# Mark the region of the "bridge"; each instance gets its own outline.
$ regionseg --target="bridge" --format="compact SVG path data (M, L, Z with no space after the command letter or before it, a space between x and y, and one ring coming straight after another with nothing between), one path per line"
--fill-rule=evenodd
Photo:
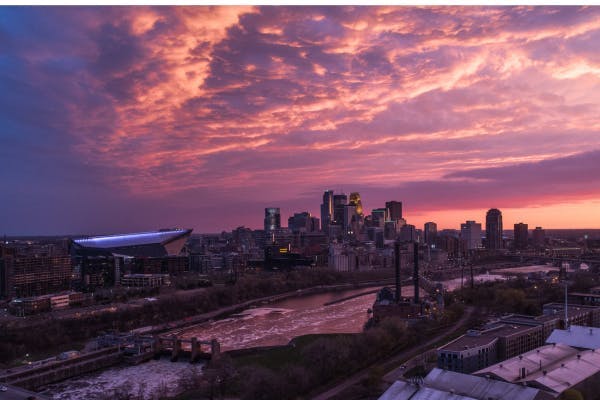
M600 267L600 259L584 257L562 256L541 255L529 254L518 254L510 255L510 257L517 261L524 263L526 262L545 263L551 263L559 267L564 262L571 264L586 264L590 267Z

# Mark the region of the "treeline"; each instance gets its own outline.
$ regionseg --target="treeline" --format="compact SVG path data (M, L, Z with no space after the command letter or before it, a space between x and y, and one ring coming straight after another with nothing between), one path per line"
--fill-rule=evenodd
M542 313L542 305L551 302L564 302L564 285L558 282L542 281L531 281L521 278L512 280L481 283L474 286L474 288L468 287L446 294L445 300L447 305L457 301L461 301L468 305L472 305L490 312L501 313L516 313L532 315L538 315ZM591 288L600 284L597 274L589 272L583 271L569 274L569 291L575 291L586 292Z
M230 285L209 287L192 292L177 292L171 295L159 297L157 301L147 302L137 307L120 307L116 304L114 310L83 314L87 309L82 309L82 315L61 319L56 318L51 314L44 314L24 319L12 320L0 327L0 363L8 364L28 353L34 356L38 352L43 352L97 336L99 332L114 329L121 331L126 331L148 325L155 325L204 313L258 298L315 286L360 282L371 279L380 279L390 276L390 272L340 273L325 269L307 269L282 273L270 273L248 274L239 278L235 283Z

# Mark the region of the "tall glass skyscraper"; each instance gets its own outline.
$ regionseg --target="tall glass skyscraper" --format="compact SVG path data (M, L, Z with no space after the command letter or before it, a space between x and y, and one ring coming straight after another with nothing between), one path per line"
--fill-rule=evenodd
M497 209L493 208L487 211L486 218L486 248L492 250L503 249L503 236L502 213Z
M333 190L326 190L323 195L323 202L321 205L321 231L328 233L328 228L332 220L333 210Z
M265 208L264 227L265 232L269 232L281 228L280 208L270 207L269 208Z

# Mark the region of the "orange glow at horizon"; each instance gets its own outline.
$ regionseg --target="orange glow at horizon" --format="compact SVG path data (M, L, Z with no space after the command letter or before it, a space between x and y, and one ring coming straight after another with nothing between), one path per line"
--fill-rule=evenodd
M488 209L470 209L445 210L426 212L417 212L413 217L408 209L407 223L415 225L417 229L422 229L425 223L431 221L437 223L438 229L453 229L460 230L460 224L468 220L473 220L482 224L482 229L485 230L485 214L489 208L497 208L502 212L504 230L512 230L514 224L521 222L528 224L528 229L534 229L539 226L545 229L600 229L600 198L593 200L578 202L556 204L545 206L517 208L504 208L499 205L490 205Z

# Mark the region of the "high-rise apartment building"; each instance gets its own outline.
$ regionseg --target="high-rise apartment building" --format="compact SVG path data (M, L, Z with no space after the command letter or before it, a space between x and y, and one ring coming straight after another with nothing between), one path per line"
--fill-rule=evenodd
M326 233L328 232L328 228L332 221L333 213L333 198L334 194L333 190L326 190L323 195L323 202L321 205L321 230Z
M273 207L265 208L264 227L265 232L270 232L281 228L280 208Z
M69 256L27 256L15 255L0 258L0 297L8 298L21 297L28 297L49 294L70 289L73 270L71 259Z
M435 244L437 235L437 224L433 222L428 222L424 224L424 242L430 247Z
M536 247L543 247L545 244L545 230L541 227L537 227L533 230L532 234L532 238L533 244Z
M502 213L497 209L493 208L487 211L486 218L486 248L490 250L497 250L503 248L503 236Z
M481 224L474 221L465 221L467 222L461 225L460 236L465 245L465 250L473 250L481 248L481 235L482 229Z
M385 204L387 211L387 220L396 221L403 218L402 217L402 202L398 201L389 201Z
M526 249L528 242L528 225L521 222L514 225L514 247L517 249Z

